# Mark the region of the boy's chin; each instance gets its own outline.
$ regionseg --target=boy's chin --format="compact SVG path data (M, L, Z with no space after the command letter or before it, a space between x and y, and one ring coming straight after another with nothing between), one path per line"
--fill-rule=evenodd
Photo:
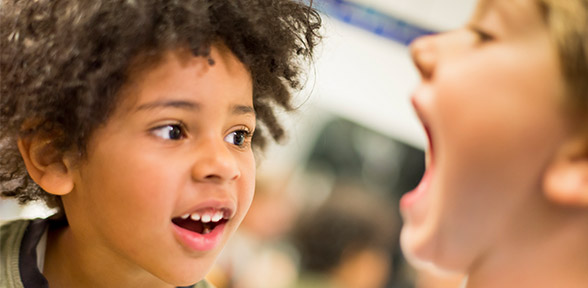
M425 237L425 235L418 235L415 231L405 227L402 230L400 240L401 247L405 258L415 269L429 272L438 275L445 275L464 274L467 269L466 261L460 261L460 257L451 257L450 253L444 253L441 251L449 251L448 247L443 247L432 237Z
M175 287L188 287L193 285L203 280L204 280L205 277L207 273L192 273L189 275L185 275L187 276L182 275L178 276L174 276L164 279L160 279L167 283L174 286Z
M164 275L155 275L160 279L165 282L176 287L182 287L191 286L203 280L208 273L212 268L215 262L212 262L207 265L205 265L209 263L203 263L189 267L189 269L178 269L170 272L170 274Z

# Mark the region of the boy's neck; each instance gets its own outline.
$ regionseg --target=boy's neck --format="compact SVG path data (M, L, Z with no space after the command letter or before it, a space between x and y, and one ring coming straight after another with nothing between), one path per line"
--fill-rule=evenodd
M519 226L519 231L508 231L511 235L502 243L498 243L493 250L488 252L469 273L467 288L478 288L501 287L507 288L530 287L539 288L546 287L557 287L580 288L585 286L588 281L588 253L586 249L588 241L588 214L584 211L579 211L562 210L559 216L549 215L543 219L536 218L534 223L523 221L524 226Z
M44 268L43 273L51 287L139 287L170 288L175 287L162 281L146 271L141 269L133 268L122 261L118 261L114 258L109 257L109 252L101 251L98 246L94 245L98 240L88 241L84 239L78 239L74 236L68 226L53 230L49 230Z

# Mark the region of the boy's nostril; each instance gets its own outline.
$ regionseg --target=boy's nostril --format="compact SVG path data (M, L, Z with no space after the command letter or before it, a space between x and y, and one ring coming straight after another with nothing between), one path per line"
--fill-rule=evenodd
M203 178L210 180L220 179L221 177L219 175L215 174L210 174L206 176Z
M196 181L201 181L218 183L226 181L231 181L239 178L240 172L239 168L235 161L229 160L213 159L209 157L209 159L203 159L194 164L192 170L192 178Z

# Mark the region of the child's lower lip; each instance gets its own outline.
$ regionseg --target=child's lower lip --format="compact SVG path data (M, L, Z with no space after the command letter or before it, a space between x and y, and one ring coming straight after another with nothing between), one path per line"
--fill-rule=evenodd
M208 251L213 249L219 245L221 241L224 230L226 224L220 224L216 226L213 230L206 234L202 234L191 231L183 228L177 225L172 223L176 237L184 246L192 250L201 251Z
M415 203L425 194L426 190L428 190L432 174L433 174L432 167L426 170L419 184L416 188L409 192L403 195L400 200L400 206L401 210L407 210Z

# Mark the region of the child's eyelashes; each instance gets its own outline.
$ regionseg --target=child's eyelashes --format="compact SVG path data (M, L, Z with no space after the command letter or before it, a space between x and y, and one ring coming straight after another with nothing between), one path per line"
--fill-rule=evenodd
M494 36L487 32L475 26L470 26L469 29L475 34L477 38L480 43L483 43L491 41L495 39Z
M156 127L150 130L153 135L162 139L169 140L180 140L186 138L186 130L180 122L175 124L167 124Z
M250 144L253 134L253 133L246 129L241 129L234 131L230 132L227 136L225 136L224 140L229 143L239 147L245 147L249 144Z
M176 141L184 139L188 137L187 128L181 123L169 123L171 124L166 124L155 127L149 130L151 134L161 139L165 140L169 140ZM223 140L228 143L236 146L241 148L249 145L252 139L253 133L248 128L244 127L240 127L236 130L232 131L225 136Z

